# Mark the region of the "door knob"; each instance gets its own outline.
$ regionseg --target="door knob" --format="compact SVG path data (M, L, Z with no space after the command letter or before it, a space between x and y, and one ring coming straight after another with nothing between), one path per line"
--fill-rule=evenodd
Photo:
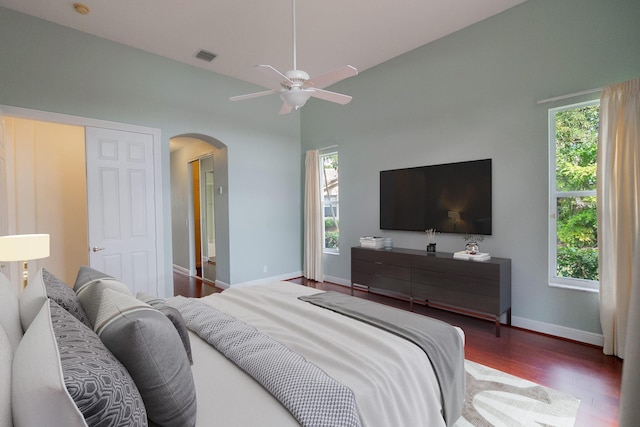
M103 250L106 248L102 248L100 247L94 246L92 249L93 252L98 252Z

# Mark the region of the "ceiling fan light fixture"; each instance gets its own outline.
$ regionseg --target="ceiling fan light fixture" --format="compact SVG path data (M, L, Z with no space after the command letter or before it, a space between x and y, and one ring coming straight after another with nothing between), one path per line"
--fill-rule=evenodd
M306 90L294 87L284 92L282 92L280 96L282 100L292 107L293 109L297 110L303 106L311 96L312 90Z
M358 74L357 69L349 65L320 75L313 79L304 71L296 69L296 25L295 0L292 1L293 54L293 69L286 72L284 74L270 65L258 64L256 68L269 74L273 83L265 86L271 90L230 97L230 101L236 101L254 98L278 93L283 103L280 110L280 114L287 114L293 110L298 110L312 97L344 105L351 101L351 96L325 90L324 88L347 78Z

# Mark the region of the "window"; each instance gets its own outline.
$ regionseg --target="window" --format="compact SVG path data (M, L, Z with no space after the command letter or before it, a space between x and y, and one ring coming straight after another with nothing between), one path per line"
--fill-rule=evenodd
M321 172L321 180L323 200L323 230L324 252L337 254L339 251L339 186L338 163L338 152L331 152L329 153L320 154Z
M550 210L551 216L549 224L549 285L591 291L597 291L599 287L598 278L598 260L596 198L596 168L599 116L599 103L596 101L550 110L549 114L550 166Z

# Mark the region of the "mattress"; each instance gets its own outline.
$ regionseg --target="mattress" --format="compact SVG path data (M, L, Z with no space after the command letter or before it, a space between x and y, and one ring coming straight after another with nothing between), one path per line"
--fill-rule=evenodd
M273 338L318 366L333 378L350 388L355 395L362 426L409 426L414 425L445 426L441 413L442 405L438 384L429 360L423 351L409 341L358 321L299 300L297 296L314 294L322 291L288 282L278 282L273 284L229 289L198 300L241 320ZM194 333L190 332L194 364L192 368L198 397L198 426L297 426L297 422L282 404L257 382ZM463 342L464 333L456 327Z

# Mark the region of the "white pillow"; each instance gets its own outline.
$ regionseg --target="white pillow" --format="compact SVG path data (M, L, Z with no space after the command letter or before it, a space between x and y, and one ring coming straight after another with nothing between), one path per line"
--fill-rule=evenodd
M2 325L0 323L0 407L0 426L12 426L11 399L11 377L13 350L10 341Z
M40 268L36 275L29 277L28 284L24 289L20 297L20 317L23 331L27 331L28 327L39 312L43 304L48 301L46 287L43 278L43 272Z
M8 279L0 272L0 300L3 308L0 311L0 325L3 327L13 352L15 351L22 337L23 333L20 317L19 299L15 289Z
M82 414L78 409L66 388L63 377L58 348L50 318L50 307L48 303L43 304L28 328L14 355L13 368L12 395L13 419L16 426L43 426L88 427Z

